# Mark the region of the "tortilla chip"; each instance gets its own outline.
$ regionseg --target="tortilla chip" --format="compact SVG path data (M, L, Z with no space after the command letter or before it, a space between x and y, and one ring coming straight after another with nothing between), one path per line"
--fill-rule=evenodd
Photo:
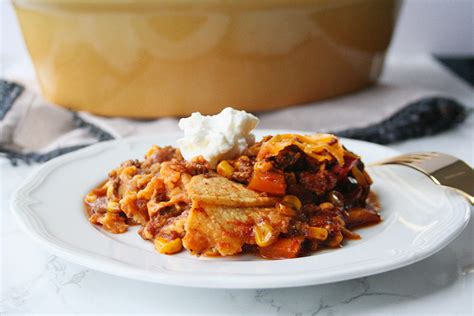
M241 252L243 244L255 244L254 227L257 223L264 221L268 223L272 226L274 234L277 235L283 232L287 232L290 218L287 213L277 208L251 207L245 207L241 208L206 204L200 204L194 201L193 206L187 219L185 226L186 235L183 239L183 246L193 254L200 255L220 255L224 256L231 255Z
M249 189L243 185L232 181L224 177L219 176L211 177L206 177L202 175L198 175L193 177L190 182L186 185L187 194L190 199L201 202L205 204L216 205L239 207L259 207L274 206L278 200L277 198L269 197Z

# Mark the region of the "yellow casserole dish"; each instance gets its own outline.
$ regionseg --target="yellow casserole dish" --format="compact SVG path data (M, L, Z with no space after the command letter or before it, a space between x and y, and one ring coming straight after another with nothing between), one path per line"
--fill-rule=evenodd
M85 110L99 115L150 118L172 115L187 115L195 110L206 114L218 112L226 105L251 111L265 110L332 97L368 86L376 80L381 70L385 52L389 44L398 8L398 0L114 0L13 0L16 11L44 96L52 102L76 110Z

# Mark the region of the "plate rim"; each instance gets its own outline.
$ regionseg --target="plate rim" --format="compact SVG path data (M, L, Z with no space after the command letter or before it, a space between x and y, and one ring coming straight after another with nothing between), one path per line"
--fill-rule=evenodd
M207 277L198 275L179 277L164 271L146 274L145 269L134 267L106 256L97 254L81 249L69 247L65 242L50 235L45 226L31 208L37 201L28 195L46 179L48 175L58 167L85 156L89 153L103 151L120 143L144 141L154 138L175 138L182 134L178 132L170 132L168 133L150 134L117 139L101 142L58 157L46 163L29 175L26 179L13 193L10 203L10 208L21 229L36 242L54 255L75 263L98 271L131 279L163 284L200 288L253 289L296 287L337 282L377 274L396 269L412 264L434 254L442 249L457 237L465 228L469 222L471 214L470 205L461 197L464 201L464 214L462 224L449 234L447 238L441 239L418 252L410 252L408 257L395 263L387 263L370 271L366 268L352 269L345 273L339 273L337 277L322 278L316 274L310 272L294 274L276 279L271 275L245 276L247 277L226 275L226 280L212 283L206 282ZM256 129L255 132L272 134L285 132L306 133L312 133L303 131L275 129ZM350 139L350 142L379 147L385 151L389 150L395 154L400 153L392 148L364 141ZM255 282L248 282L248 277L255 278ZM342 142L347 139L341 138Z

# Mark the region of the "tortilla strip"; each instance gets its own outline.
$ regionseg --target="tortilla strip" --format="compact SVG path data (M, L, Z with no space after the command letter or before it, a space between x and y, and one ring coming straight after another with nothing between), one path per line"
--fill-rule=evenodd
M189 198L194 201L198 201L205 204L214 205L218 205L236 207L265 207L274 206L278 200L277 198L269 197L249 189L243 185L232 181L224 177L219 176L211 177L206 177L203 175L193 176L190 182L186 186L186 190Z
M277 208L251 207L236 207L202 204L193 200L193 206L187 219L185 226L186 235L183 239L183 246L193 254L198 255L206 255L211 256L220 255L224 256L231 255L241 252L243 244L255 244L254 227L256 224L264 221L270 224L275 235L277 235L283 232L287 232L290 216Z

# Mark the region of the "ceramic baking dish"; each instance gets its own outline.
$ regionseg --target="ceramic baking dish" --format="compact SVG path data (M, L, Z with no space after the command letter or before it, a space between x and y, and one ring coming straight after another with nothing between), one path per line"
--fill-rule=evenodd
M50 101L71 109L88 111L99 115L150 118L172 115L186 115L194 111L214 114L226 105L253 111L266 110L328 98L366 87L375 81L380 73L395 23L399 4L396 0L141 0L13 0L17 16L44 95Z

